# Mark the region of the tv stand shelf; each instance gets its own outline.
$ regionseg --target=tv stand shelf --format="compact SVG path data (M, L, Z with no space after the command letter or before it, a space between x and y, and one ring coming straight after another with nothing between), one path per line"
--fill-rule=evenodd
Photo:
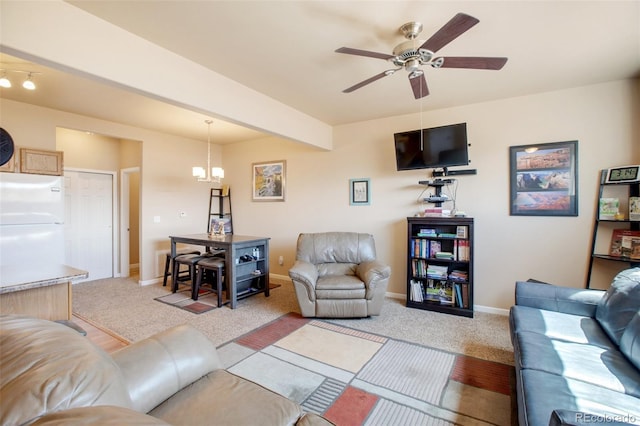
M419 181L418 184L424 185L435 188L435 193L434 197L438 198L442 198L442 187L453 182L453 180L449 179L434 179L436 180L424 181ZM444 201L430 201L426 198L425 201L435 204L436 207L441 207Z

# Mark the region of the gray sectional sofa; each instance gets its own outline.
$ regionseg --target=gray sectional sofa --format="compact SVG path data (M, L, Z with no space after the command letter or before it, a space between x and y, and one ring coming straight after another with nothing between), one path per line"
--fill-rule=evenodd
M0 425L13 426L125 425L129 426L164 425L196 426L200 425L241 426L249 425L328 426L333 424L319 415L304 412L300 405L255 383L223 370L215 345L200 332L187 324L174 327L132 344L116 352L111 356L73 329L54 322L17 315L0 315Z
M510 310L510 327L515 359L519 425L559 425L604 423L609 424L640 424L640 267L619 272L607 291L571 288L536 282L517 282L515 291L516 303Z

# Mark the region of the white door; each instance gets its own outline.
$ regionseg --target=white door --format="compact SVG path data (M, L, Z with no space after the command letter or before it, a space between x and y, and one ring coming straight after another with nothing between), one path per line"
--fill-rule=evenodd
M88 271L88 280L93 280L113 277L113 175L98 173L70 171L65 171L65 251L66 263L70 266Z

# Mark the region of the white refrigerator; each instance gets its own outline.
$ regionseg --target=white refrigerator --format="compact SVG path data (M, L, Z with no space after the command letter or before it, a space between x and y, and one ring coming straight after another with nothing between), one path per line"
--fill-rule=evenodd
M10 173L0 173L0 266L11 265L34 265L45 262L65 264L64 229L64 181L62 176L56 176Z

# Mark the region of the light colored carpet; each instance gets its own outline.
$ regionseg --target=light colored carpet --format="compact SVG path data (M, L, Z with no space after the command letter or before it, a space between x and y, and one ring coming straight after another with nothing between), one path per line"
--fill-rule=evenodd
M272 290L268 299L261 294L239 301L237 309L231 310L227 306L198 315L153 300L170 292L169 288L161 285L139 286L134 278L115 278L80 283L73 286L73 312L94 323L108 329L130 341L137 341L175 325L189 323L201 331L219 346L236 338L289 312L300 313L291 282L281 282L282 286ZM513 352L509 337L508 318L504 316L475 312L475 319L407 308L402 300L386 298L381 316L359 319L329 320L333 323L376 334L482 359L513 365Z

